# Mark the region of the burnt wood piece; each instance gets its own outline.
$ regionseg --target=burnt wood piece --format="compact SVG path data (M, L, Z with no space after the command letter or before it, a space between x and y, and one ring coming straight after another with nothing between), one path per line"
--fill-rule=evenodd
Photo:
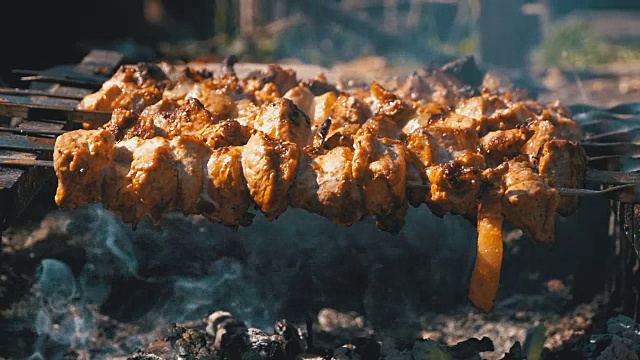
M90 52L79 64L73 66L65 65L38 72L38 75L46 75L52 78L57 78L86 80L87 84L92 82L92 86L78 86L72 81L64 81L60 83L52 83L48 81L36 81L31 84L30 89L32 90L67 96L75 99L56 99L34 96L30 98L9 95L0 97L6 100L15 101L17 105L7 105L7 102L0 103L0 107L12 116L22 117L27 120L17 127L27 131L53 134L59 131L77 128L80 124L72 121L91 121L105 114L95 113L91 115L74 110L78 103L77 99L90 93L113 74L123 60L123 54L99 50ZM50 189L56 180L54 170L46 166L31 166L26 169L16 168L14 164L10 166L0 166L0 231L5 229L21 217L38 193L43 189ZM0 156L24 162L31 161L52 160L53 139L11 135L4 135L1 140L9 147L25 146L26 150L13 151L0 149ZM14 140L14 137L22 137L23 141ZM41 149L31 150L35 147Z
M0 95L6 95L29 96L39 96L47 98L63 99L78 100L82 100L83 96L77 95L64 94L60 94L50 93L45 91L25 89L15 88L0 88Z
M37 136L35 137L42 136L44 137L49 136L58 136L64 133L64 130L42 130L25 128L17 127L10 127L0 126L0 132L4 132L16 134L20 135Z
M8 158L3 157L5 156L0 156L0 166L14 168L25 168L38 167L53 168L53 161L47 160L20 159Z
M21 103L0 101L0 115L11 117L15 117L39 121L46 120L50 120L59 121L63 123L73 122L80 123L88 123L96 127L108 122L111 117L111 112L92 111L80 110L72 108L67 108L58 106L44 105L40 105L29 103Z
M48 139L14 135L0 135L0 150L22 151L35 153L48 152L52 155L54 147L54 139Z

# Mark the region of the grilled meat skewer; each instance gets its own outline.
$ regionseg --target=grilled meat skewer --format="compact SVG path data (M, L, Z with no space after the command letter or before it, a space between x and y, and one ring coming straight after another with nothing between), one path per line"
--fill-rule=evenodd
M59 182L56 200L61 207L76 207L88 202L101 202L128 222L136 222L147 216L158 222L164 212L173 210L202 215L215 222L234 227L250 225L253 215L249 209L258 208L270 221L279 217L289 205L321 215L347 227L367 216L376 217L378 228L396 233L403 226L408 207L426 203L436 215L460 214L479 224L479 252L500 248L502 219L506 219L532 237L544 241L553 241L555 212L567 216L577 209L577 196L560 196L556 188L582 189L587 165L578 125L567 116L568 110L557 104L546 105L520 98L517 93L497 93L466 87L449 72L431 69L426 73L412 75L403 85L394 87L372 82L370 89L346 89L328 84L322 74L312 81L298 81L295 72L273 64L240 80L230 67L221 76L188 68L178 71L166 64L141 64L124 67L97 92L84 98L79 108L86 110L114 111L111 120L99 129L63 133L56 141L54 163ZM471 284L470 299L481 310L490 311L498 287L501 252L486 262L479 254Z

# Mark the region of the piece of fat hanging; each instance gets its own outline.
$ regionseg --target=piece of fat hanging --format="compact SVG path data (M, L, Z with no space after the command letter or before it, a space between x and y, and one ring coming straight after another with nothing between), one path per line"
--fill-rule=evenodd
M471 279L468 297L472 305L485 312L489 312L493 309L500 283L500 274L503 255L503 241L502 226L503 222L502 203L502 199L494 193L486 193L481 196L478 205L478 217L477 230L478 234L477 243L476 259Z

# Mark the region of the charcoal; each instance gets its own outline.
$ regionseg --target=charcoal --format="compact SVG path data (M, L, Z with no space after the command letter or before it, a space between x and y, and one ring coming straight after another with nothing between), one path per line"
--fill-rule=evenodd
M294 359L299 354L305 351L307 347L307 345L303 339L301 332L299 329L292 325L286 320L281 320L276 322L275 327L275 334L283 337L285 344L285 355L286 359Z
M212 344L208 341L206 332L201 330L188 328L182 326L174 325L173 332L169 339L172 347L177 353L179 358L184 359L206 359L214 357L213 348Z
M229 318L220 323L217 329L215 338L214 347L224 358L235 359L240 359L243 352L249 348L250 342L249 336L247 332L247 328L244 322L233 318Z
M163 358L157 355L148 353L143 351L139 348L134 354L127 359L128 360L164 360Z
M479 353L489 351L494 351L494 344L488 337L484 337L481 339L472 338L458 343L450 347L449 348L449 352L456 358L466 359L478 354Z
M224 311L216 311L210 315L207 319L207 325L206 330L208 334L215 337L219 325L224 321L228 319L232 318L232 314L228 312Z
M633 342L629 339L624 338L614 335L609 345L598 355L597 360L638 360L639 358L637 354L633 350Z
M618 335L623 337L630 338L635 337L632 335L638 335L639 330L638 328L638 324L632 319L623 315L619 315L611 318L607 321L607 332L611 334Z
M359 355L363 359L369 359L373 360L380 359L382 355L381 349L381 345L378 341L371 337L358 337L354 339L353 343L355 347L355 353Z
M359 360L363 358L355 351L355 346L351 344L347 344L342 346L335 350L333 356L332 355L332 360Z
M248 348L242 356L242 360L286 360L285 351L285 346L286 342L283 336L279 335L268 335L261 330L254 328L249 328L247 331L249 342Z
M473 86L477 86L481 85L484 75L482 71L478 68L473 55L468 55L448 63L442 66L441 69L444 72L454 76L466 84Z
M521 343L517 340L512 347L510 349L508 353L505 353L505 356L500 360L526 360L526 358L524 357Z

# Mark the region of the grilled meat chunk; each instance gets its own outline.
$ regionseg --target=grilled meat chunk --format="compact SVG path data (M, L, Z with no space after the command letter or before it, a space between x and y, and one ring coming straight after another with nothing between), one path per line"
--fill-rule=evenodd
M540 175L542 176L548 185L554 188L582 188L584 184L586 164L586 156L583 148L576 143L566 140L551 140L543 146L538 167ZM557 211L564 216L568 216L577 210L579 203L579 197L573 196L561 196Z
M254 112L246 125L260 131L273 138L293 142L301 146L305 146L311 143L311 124L309 119L306 114L299 109L291 100L284 98L279 98L277 100L263 104L258 110Z
M176 199L176 209L181 209L184 214L198 214L198 201L203 190L204 179L205 175L204 168L205 163L209 157L210 150L203 142L196 138L185 135L174 137L169 143L176 164L178 180L178 189Z
M334 222L342 225L349 226L359 221L363 215L361 195L352 174L353 149L341 146L330 150L326 150L308 147L301 153L297 176L290 193L291 206L295 208L301 208L328 218Z
M400 141L387 138L379 138L367 129L363 129L354 136L354 152L352 170L353 176L363 190L365 209L366 214L376 216L378 228L385 231L396 232L404 225L406 213L408 208L406 200L406 183L407 157L405 148Z
M287 194L295 178L300 154L299 147L294 143L272 138L256 130L242 150L242 168L250 193L256 204L270 221L280 216L286 209L288 205L288 198Z
M140 200L141 211L144 215L149 214L154 221L158 222L163 214L169 210L175 209L178 185L178 173L175 159L168 140L160 137L156 137L148 140L143 141L133 149L131 167L127 177L131 178L131 186Z
M468 216L476 215L477 201L481 184L483 180L482 171L486 166L483 157L476 153L466 152L446 163L431 166L426 169L427 176L430 187L430 192L425 200L436 216L444 216L447 212Z
M508 169L503 179L503 187L504 191L503 204L505 218L528 235L535 239L547 242L554 240L555 220L555 213L560 201L560 197L555 189L546 184L543 177L533 171L529 163L513 160L508 162Z
M53 156L54 166L58 180L58 186L55 197L56 204L62 207L74 208L87 203L100 202L102 195L102 184L104 171L113 159L114 153L114 136L107 130L92 131L88 130L78 130L60 135L55 141L55 150Z
M353 147L353 137L360 128L360 127L370 116L370 109L359 99L346 93L341 93L330 106L328 117L331 121L331 125L328 131L323 144L313 144L317 147L322 146L327 149L330 149L337 146L344 146ZM316 106L316 119L318 119L317 114L319 109Z
M213 150L205 165L204 190L198 202L199 212L211 221L220 223L230 227L247 226L251 224L253 215L248 212L252 203L247 182L243 173L243 148L238 146L231 146Z
M490 167L494 167L497 166L504 161L512 159L520 154L520 150L532 135L533 131L524 127L506 130L499 130L490 132L479 140L479 148L484 155L487 162Z
M140 63L135 65L125 65L121 66L111 79L107 80L102 86L100 90L83 98L78 107L83 110L104 111L111 111L120 107L137 112L141 111L147 106L154 104L162 98L162 91L168 78L161 68L154 64L144 63Z
M310 120L310 124L314 124L315 96L308 88L304 86L299 85L286 92L283 97L291 100L296 106L300 110L305 113Z
M133 153L137 147L141 146L143 139L135 137L121 141L115 144L113 162L106 168L104 178L102 185L102 200L103 206L121 217L124 223L137 223L146 215L140 203L140 200L132 184L132 179L129 175L133 158Z

